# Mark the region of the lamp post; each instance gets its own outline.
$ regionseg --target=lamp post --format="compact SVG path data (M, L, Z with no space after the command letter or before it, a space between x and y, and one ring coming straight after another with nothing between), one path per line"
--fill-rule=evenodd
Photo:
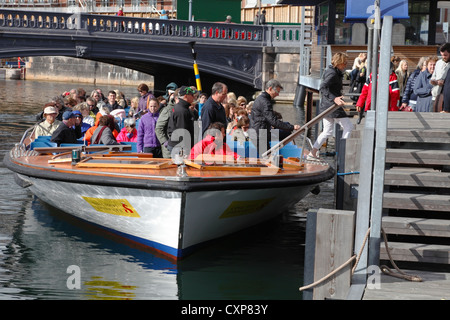
M192 21L192 6L193 0L189 0L189 11L188 20L191 21Z

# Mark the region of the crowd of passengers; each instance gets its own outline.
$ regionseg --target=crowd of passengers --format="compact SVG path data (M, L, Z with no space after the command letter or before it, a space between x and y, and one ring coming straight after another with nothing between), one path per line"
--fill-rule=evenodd
M152 153L155 158L171 158L171 152L176 145L182 143L183 138L171 139L173 131L180 128L188 130L193 140L184 142L189 143L190 157L194 158L201 153L224 153L239 158L237 154L231 151L224 138L228 134L233 141L249 141L248 130L250 126L250 115L254 101L249 101L243 96L238 97L232 92L228 92L226 85L219 82L213 85L210 97L197 91L196 87L184 86L179 87L173 82L167 85L165 94L156 97L143 82L137 87L138 95L128 100L120 90L113 90L103 93L101 89L95 89L89 94L82 88L71 90L53 98L37 116L38 123L32 135L33 140L40 136L51 136L50 140L58 146L83 142L84 146L97 144L114 145L124 142L135 142L139 153ZM201 138L197 141L193 141L195 124L203 128ZM218 110L225 111L222 117ZM281 114L274 112L280 120ZM211 130L205 134L206 128ZM207 105L203 113L202 108Z

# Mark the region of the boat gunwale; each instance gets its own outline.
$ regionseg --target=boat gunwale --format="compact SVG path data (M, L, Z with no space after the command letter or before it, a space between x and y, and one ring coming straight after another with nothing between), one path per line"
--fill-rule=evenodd
M62 168L35 166L26 165L19 161L14 161L8 152L3 160L6 167L12 171L30 177L74 183L81 183L91 185L96 185L116 187L155 189L159 190L176 191L182 192L187 191L209 191L233 189L260 189L289 186L315 184L328 180L334 176L335 171L331 166L327 166L327 170L324 170L309 174L305 173L299 173L283 175L269 176L258 176L208 177L190 177L184 178L172 177L169 179L159 176L145 176L139 175L140 179L136 179L137 175L99 172L97 176L91 171L87 171L82 174L74 174L74 170Z

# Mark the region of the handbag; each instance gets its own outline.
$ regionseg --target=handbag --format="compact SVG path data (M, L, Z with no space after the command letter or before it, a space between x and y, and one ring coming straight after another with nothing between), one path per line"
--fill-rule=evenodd
M93 144L99 144L99 142L100 142L103 131L106 129L106 126L103 126L103 128L101 128Z
M400 106L399 108L399 112L400 111L412 112L413 110L411 106Z

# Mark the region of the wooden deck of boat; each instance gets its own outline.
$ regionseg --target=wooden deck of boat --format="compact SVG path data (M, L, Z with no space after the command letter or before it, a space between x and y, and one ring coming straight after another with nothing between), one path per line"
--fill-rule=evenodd
M66 156L67 162L48 163L54 156L49 154L38 156L24 156L18 160L31 167L35 167L42 170L61 171L70 172L75 174L100 175L104 174L122 176L131 175L136 179L163 179L176 176L177 166L171 162L171 159L137 158L137 154L126 154L123 161L130 161L135 160L143 163L134 167L130 165L110 165L103 163L96 166L89 167L73 166L68 156ZM259 171L262 168L252 167L252 161L249 167L227 165L227 161L222 169L220 165L213 168L206 166L200 169L189 165L186 166L186 172L189 177L215 179L230 179L234 178L247 179L257 179L269 176L280 176L297 175L308 176L317 174L328 170L329 166L326 164L311 162L299 163L292 160L289 166L286 159L284 169L280 170L275 165L264 166L263 171ZM159 168L146 167L146 163L157 162L166 162L166 165ZM103 157L105 163L110 159L115 160L111 157ZM251 160L256 162L256 159Z

